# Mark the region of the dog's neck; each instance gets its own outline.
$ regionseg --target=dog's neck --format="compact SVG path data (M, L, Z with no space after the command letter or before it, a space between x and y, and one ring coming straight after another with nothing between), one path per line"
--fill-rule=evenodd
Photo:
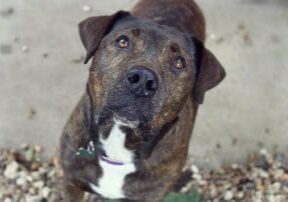
M188 152L189 142L192 132L194 126L194 122L197 112L199 106L195 103L191 102L191 99L188 99L181 112L179 113L179 117L176 124L169 130L165 134L154 149L150 157L144 161L148 169L156 166L162 164L162 166L165 167L163 164L166 164L163 162L168 162L167 168L174 170L168 167L172 165L178 167L174 169L180 169L184 166Z

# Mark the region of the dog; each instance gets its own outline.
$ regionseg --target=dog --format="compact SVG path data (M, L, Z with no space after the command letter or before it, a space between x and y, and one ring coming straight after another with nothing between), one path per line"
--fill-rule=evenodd
M89 76L85 92L69 119L63 131L61 138L61 163L64 173L64 201L75 202L82 201L85 192L93 193L99 202L105 199L112 199L129 202L161 202L171 190L179 177L186 161L189 143L198 107L203 102L205 93L222 81L225 76L225 70L216 58L205 46L205 21L201 10L193 0L140 0L131 12L119 11L112 15L91 17L79 23L79 31L81 40L86 50L85 64L92 61L89 71Z

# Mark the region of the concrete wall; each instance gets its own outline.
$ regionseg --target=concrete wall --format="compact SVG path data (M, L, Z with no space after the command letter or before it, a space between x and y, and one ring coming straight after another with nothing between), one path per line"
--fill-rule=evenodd
M202 165L217 166L221 164L242 161L249 152L258 150L262 146L272 149L276 146L282 150L288 151L287 131L288 127L288 29L288 0L221 0L215 1L203 0L198 2L203 9L207 19L208 34L207 47L213 51L226 68L228 76L221 85L208 93L204 104L200 109L191 143L191 157ZM85 1L75 0L53 0L47 1L29 0L0 0L0 135L0 147L15 147L23 142L38 143L44 146L49 151L53 151L58 144L59 137L62 128L67 118L83 91L87 75L87 67L79 62L84 52L78 36L77 23L84 18L91 15L107 14L119 9L128 9L133 6L134 0L89 0ZM93 9L89 12L83 12L83 5L89 5ZM13 12L7 12L7 8L13 8Z

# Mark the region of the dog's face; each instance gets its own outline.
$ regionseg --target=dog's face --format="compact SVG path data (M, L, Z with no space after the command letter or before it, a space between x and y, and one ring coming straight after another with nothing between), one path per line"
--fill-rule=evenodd
M122 122L131 133L146 140L157 135L164 126L176 119L178 114L181 110L189 97L195 102L202 103L204 92L213 87L223 79L224 75L224 71L220 64L209 51L206 50L201 43L191 37L172 28L166 26L162 26L149 20L136 18L124 12L119 12L111 16L94 17L83 21L80 25L80 33L82 41L87 50L86 62L93 56L93 61L90 70L88 89L92 102L95 121L102 126L98 128L104 136L108 134L114 119ZM207 61L202 61L206 58ZM204 68L202 64L206 65Z

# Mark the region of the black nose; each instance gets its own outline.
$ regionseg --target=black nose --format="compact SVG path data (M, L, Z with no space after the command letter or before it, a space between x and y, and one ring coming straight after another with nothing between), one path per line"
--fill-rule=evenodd
M146 97L154 95L155 91L157 90L158 84L158 80L156 74L151 70L147 68L143 67L134 67L127 73L127 77L126 79L128 86L128 87L134 94L138 96L142 96Z

